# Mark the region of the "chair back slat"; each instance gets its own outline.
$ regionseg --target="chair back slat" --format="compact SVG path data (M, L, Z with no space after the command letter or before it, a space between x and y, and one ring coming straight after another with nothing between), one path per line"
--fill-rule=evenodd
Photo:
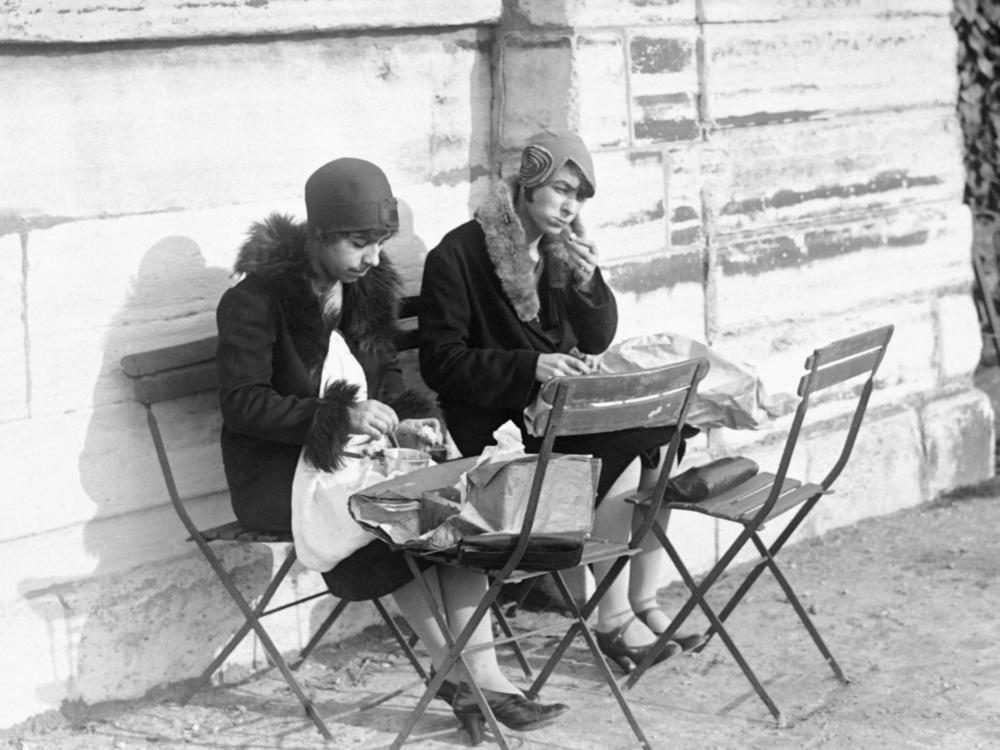
M888 325L850 336L833 342L817 350L806 360L805 368L808 369L824 367L836 361L859 354L868 350L879 349L884 349L893 332L894 326Z
M847 358L819 369L814 373L808 373L800 379L797 392L800 397L804 396L808 387L812 393L845 381L862 374L869 374L878 364L881 359L882 349L875 349L863 353L857 356Z
M217 336L212 336L190 342L129 355L122 358L121 365L124 372L130 378L142 377L169 370L215 360L217 345Z
M565 378L550 381L541 388L541 397L549 404L553 403L558 385L562 381L572 385L567 396L566 408L571 409L596 404L618 404L631 400L649 400L657 398L662 394L684 389L690 386L691 377L701 360L689 360L678 364L624 374L591 375Z
M610 432L640 426L650 428L675 424L688 390L684 389L658 395L654 398L641 399L624 402L618 401L595 405L586 405L565 410L558 426L558 435L590 434L596 432Z
M218 383L215 362L217 337L210 337L184 344L129 355L123 358L121 363L124 373L131 379L136 400L146 405L157 403L217 389Z
M826 388L862 374L867 374L872 377L880 364L895 327L889 325L839 340L817 350L806 360L805 367L808 371L799 381L798 396L805 398L808 393Z
M218 389L218 377L214 361L209 361L144 377L133 380L133 387L136 400L144 404L149 405Z

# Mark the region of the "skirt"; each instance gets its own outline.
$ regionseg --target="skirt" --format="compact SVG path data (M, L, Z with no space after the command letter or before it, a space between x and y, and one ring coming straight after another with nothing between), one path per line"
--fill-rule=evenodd
M384 542L376 539L349 555L330 570L321 574L330 592L336 597L349 601L363 601L385 596L413 580L413 576L405 561L403 553L392 549ZM419 570L426 570L434 563L418 558L416 562Z

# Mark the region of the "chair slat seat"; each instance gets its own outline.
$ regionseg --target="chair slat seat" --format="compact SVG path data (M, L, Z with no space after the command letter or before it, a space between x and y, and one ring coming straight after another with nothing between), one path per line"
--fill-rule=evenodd
M763 472L756 475L751 479L725 492L698 502L669 502L669 507L697 512L714 517L741 523L748 523L752 521L771 493L776 477L773 473ZM821 485L803 482L787 476L782 485L778 498L768 513L765 521L778 516L812 497L825 492Z

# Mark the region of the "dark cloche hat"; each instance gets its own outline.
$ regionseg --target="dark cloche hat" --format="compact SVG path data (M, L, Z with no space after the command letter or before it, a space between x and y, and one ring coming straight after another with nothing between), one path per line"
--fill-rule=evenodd
M385 174L378 166L365 160L347 157L334 160L317 169L307 180L305 186L305 197L308 225L314 229L345 232L381 229L395 232L399 226L397 203Z

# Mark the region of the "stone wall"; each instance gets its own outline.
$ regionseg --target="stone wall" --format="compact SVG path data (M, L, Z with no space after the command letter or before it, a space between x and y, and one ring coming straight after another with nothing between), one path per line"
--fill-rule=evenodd
M940 491L990 475L993 439L990 405L969 383L980 347L968 287L969 220L960 203L961 161L954 117L954 45L945 0L782 1L472 0L427 3L281 0L236 6L174 0L130 0L84 9L69 0L14 0L0 17L0 355L0 467L8 478L9 514L0 528L0 632L11 647L0 652L0 673L18 676L0 688L0 728L73 700L92 702L139 695L153 686L195 676L239 622L170 511L143 420L117 364L125 353L209 334L236 247L250 222L275 209L301 215L301 183L313 167L347 152L384 164L403 205L403 231L389 249L415 292L423 255L448 228L466 219L499 169L508 170L522 138L544 125L576 128L594 148L600 190L584 215L620 300L623 337L667 329L700 338L757 367L772 393L789 392L810 349L847 333L891 321L898 327L860 443L839 491L804 534L930 499ZM217 448L218 418L210 397L167 405L162 416L199 521L229 519ZM779 451L784 421L756 434L716 430L694 442L694 459L739 449L766 464ZM842 422L843 401L825 403L796 469L822 471L834 448L831 433ZM296 649L332 602L292 611L276 626L282 648ZM678 515L675 523L688 554L705 565L715 552L716 529ZM268 553L229 550L225 559L251 591L275 564ZM241 668L261 658L250 640L230 660ZM302 573L290 588L313 591L317 577Z

